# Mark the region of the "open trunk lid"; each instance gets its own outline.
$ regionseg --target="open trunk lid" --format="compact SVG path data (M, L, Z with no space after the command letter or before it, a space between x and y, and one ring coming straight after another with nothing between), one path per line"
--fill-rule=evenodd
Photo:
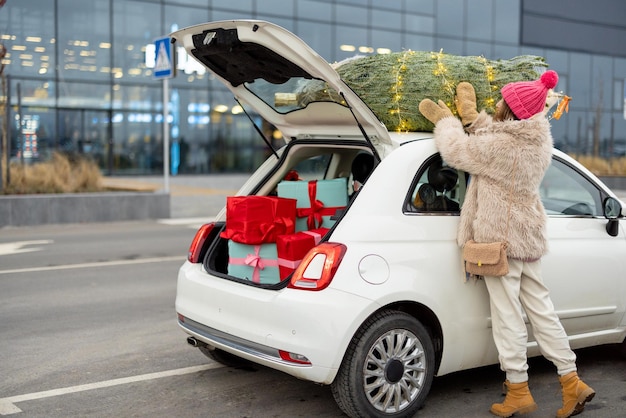
M188 53L201 63L230 89L238 100L252 107L257 113L283 133L285 140L313 138L363 139L364 133L371 146L377 147L391 144L388 131L368 107L341 79L331 65L294 34L272 23L254 20L236 20L211 22L182 29L171 34L174 41L182 43Z

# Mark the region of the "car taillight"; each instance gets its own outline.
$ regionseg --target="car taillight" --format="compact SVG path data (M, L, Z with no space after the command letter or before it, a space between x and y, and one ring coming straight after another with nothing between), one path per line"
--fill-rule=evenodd
M329 242L325 242L317 246L310 250L296 269L293 274L288 285L289 288L316 291L326 288L331 282L338 267L341 262L346 250L346 246L342 244Z
M206 240L215 225L214 223L209 223L201 226L195 235L189 248L188 254L187 258L189 262L194 263L199 263L202 254L202 250Z
M278 350L281 358L282 359L288 362L298 364L306 365L310 365L311 363L308 358L302 355L285 351L283 350Z

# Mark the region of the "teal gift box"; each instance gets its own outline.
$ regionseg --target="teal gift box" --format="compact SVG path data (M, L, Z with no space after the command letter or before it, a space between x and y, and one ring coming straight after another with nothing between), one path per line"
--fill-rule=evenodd
M336 211L343 208L347 205L348 201L347 178L336 178L338 179L326 180L298 181L281 181L277 187L278 196L280 197L296 199L297 214L296 223L296 232L320 228L331 228L335 221L330 219L334 215Z
M263 284L274 284L280 281L276 243L269 243L254 245L242 244L229 240L228 245L229 253L228 274L240 278Z

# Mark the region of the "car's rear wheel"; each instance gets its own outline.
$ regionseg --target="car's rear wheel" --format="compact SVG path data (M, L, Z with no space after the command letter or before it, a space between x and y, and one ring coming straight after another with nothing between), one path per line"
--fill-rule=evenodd
M217 362L226 366L236 368L252 364L247 360L220 349L211 346L199 345L198 347L201 352L209 358Z
M434 375L435 359L433 344L428 331L417 319L403 312L389 310L377 313L367 320L351 341L337 376L331 386L333 395L340 408L350 417L412 417L422 405L430 389Z

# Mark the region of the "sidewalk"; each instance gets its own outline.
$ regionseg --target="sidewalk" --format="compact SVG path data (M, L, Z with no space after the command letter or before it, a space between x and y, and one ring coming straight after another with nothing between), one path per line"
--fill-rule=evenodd
M178 218L213 217L226 205L226 197L234 195L250 176L250 174L245 174L179 175L169 177L169 185L171 218ZM109 176L103 178L103 184L111 189L144 191L149 192L165 192L164 176Z

